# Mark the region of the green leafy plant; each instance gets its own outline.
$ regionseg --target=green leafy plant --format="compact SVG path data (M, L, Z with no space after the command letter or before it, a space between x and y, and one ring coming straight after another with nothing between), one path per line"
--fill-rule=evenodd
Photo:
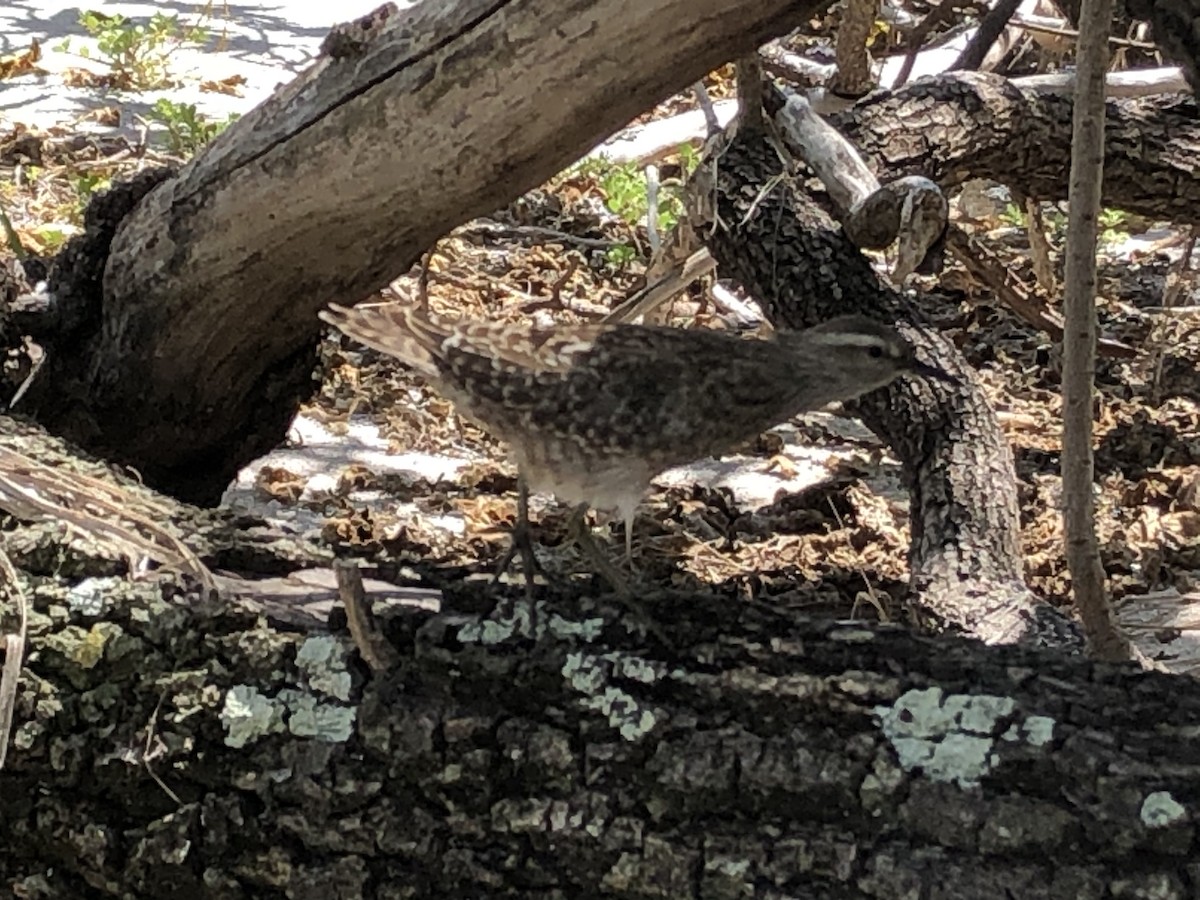
M1101 210L1098 219L1100 241L1107 243L1114 243L1127 237L1133 230L1133 217L1124 211L1118 209L1106 208Z
M113 87L135 90L148 90L170 86L172 82L169 71L170 58L178 50L186 45L201 46L208 41L208 31L200 23L189 25L182 23L177 15L154 14L146 24L138 24L121 15L109 15L92 10L80 11L78 22L96 42L99 61L109 67ZM92 59L90 47L81 46L77 52L83 58ZM71 52L68 38L57 47L62 51Z
M599 182L606 199L606 204L611 211L632 225L637 224L641 218L645 216L648 207L646 181L638 166L632 163L624 163L611 166L608 170L600 173Z
M680 165L684 172L685 176L690 176L695 170L699 164L701 156L700 150L689 143L685 143L680 145L677 151Z
M1065 212L1054 205L1042 204L1040 208L1042 225L1053 240L1061 240L1065 235L1067 220ZM1005 226L1017 228L1024 228L1028 226L1026 212L1014 202L1008 202L998 216L999 221Z
M40 242L43 248L48 251L57 251L64 245L73 232L57 223L46 223L35 226L30 232L36 240Z
M583 161L571 172L588 177L595 178L604 194L609 209L632 226L636 227L642 223L648 211L647 182L643 171L637 163L613 163L606 160L593 158ZM658 226L665 233L675 226L684 213L683 180L694 171L700 160L700 152L689 144L681 144L677 151L678 165L684 177L664 179L661 183L658 199Z
M1021 228L1025 227L1025 213L1016 203L1009 201L998 215L999 222L1008 227Z
M625 243L620 243L609 248L605 253L605 257L608 264L617 269L624 269L634 261L637 256L637 252L632 245Z
M98 172L78 171L67 174L67 178L70 183L75 195L75 201L73 215L69 217L71 221L78 223L82 218L83 213L94 194L108 189L111 183L111 179L108 174Z
M167 144L171 152L180 156L191 156L220 133L239 117L233 113L223 120L212 120L198 112L195 104L179 103L162 97L154 105L149 114L150 120L157 122L165 128Z

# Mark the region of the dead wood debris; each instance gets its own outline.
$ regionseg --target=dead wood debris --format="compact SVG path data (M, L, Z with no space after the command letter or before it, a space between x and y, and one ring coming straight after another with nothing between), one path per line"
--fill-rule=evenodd
M20 520L29 522L50 521L61 523L73 534L89 538L128 561L130 571L139 571L144 560L157 562L196 577L205 590L215 590L216 586L208 569L183 541L154 519L168 512L143 498L139 499L118 486L84 474L46 466L18 451L0 446L0 509Z

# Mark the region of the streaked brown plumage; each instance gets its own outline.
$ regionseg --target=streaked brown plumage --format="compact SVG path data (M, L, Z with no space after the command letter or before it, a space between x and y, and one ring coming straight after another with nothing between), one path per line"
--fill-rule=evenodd
M938 373L915 361L911 345L893 328L863 317L844 316L803 332L779 331L766 340L748 340L717 331L622 324L566 326L547 330L476 321L437 322L407 303L342 308L334 305L320 317L357 341L395 357L420 373L464 414L510 445L519 469L532 489L549 492L566 502L617 511L628 523L654 475L670 467L728 450L792 416L877 389L905 372Z

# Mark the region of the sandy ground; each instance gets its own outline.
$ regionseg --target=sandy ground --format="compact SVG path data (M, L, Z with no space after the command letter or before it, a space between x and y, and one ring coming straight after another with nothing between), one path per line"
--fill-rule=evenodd
M8 0L0 6L0 56L23 51L36 38L44 54L40 66L48 75L27 75L0 82L0 125L17 121L36 127L70 124L101 107L119 105L122 112L120 128L132 128L159 97L195 104L200 112L214 119L248 111L312 62L331 25L361 16L380 5L378 0L348 0L335 4L297 0L273 0L267 3L160 3L95 2L83 5L42 0ZM182 82L180 87L162 91L112 93L63 86L61 73L72 67L102 72L105 68L76 54L56 49L68 38L73 52L83 45L96 46L78 21L80 11L88 9L138 20L160 13L179 16L184 23L202 22L211 39L204 49L182 49L173 57L172 68ZM199 90L202 80L218 81L237 74L247 79L239 97Z

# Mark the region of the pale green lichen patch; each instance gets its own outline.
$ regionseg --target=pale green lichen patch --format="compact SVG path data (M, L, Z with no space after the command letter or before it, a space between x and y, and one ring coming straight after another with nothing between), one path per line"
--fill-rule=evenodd
M944 706L947 712L953 715L955 722L960 729L971 734L988 735L995 733L998 722L1011 716L1017 707L1012 698L989 695L951 695L946 697Z
M535 607L526 602L514 604L511 615L468 621L463 624L458 633L459 640L465 643L476 643L487 646L499 644L515 638L540 638L547 633L559 639L576 639L590 643L598 639L605 625L603 618L594 617L578 620L567 619L557 613L551 613L542 602L537 603Z
M907 691L894 704L876 707L875 712L902 768L908 772L918 768L935 781L956 783L965 786L976 784L996 763L995 747L996 735L1002 733L1005 740L1026 742L1034 746L1043 746L1052 736L1054 721L1045 717L1032 716L1005 729L1018 709L1012 698L992 695L947 695L939 687Z
M662 667L640 657L617 656L613 661L613 671L616 676L626 678L646 684L654 683L661 677Z
M608 687L601 696L584 699L584 706L604 713L611 724L626 741L634 742L649 733L657 723L657 718L651 710L641 707L632 696L613 687Z
M513 605L510 615L468 621L459 629L458 636L459 640L465 643L476 643L486 646L499 644L514 638L536 637L534 624L541 621L545 615L544 604L539 603L535 606L527 602L520 602ZM536 629L539 634L545 628L542 626Z
M227 693L220 719L227 732L226 745L239 748L268 735L287 731L298 737L313 738L327 742L344 742L352 735L356 712L354 708L319 701L315 696L307 692L294 689L282 689L276 698L268 697L251 686L237 685Z
M64 658L82 669L92 669L103 659L111 641L121 637L124 633L120 626L109 622L99 622L86 630L77 626L68 626L55 633L46 636L44 643L46 649L58 652Z
M651 731L659 720L652 710L642 707L633 696L609 683L609 669L629 669L637 673L640 681L643 677L656 677L649 663L644 666L632 665L631 661L610 653L602 657L576 652L568 654L561 671L571 688L584 696L582 702L583 707L601 712L625 740L636 741Z
M265 696L251 686L239 685L230 689L226 696L225 703L219 717L227 733L225 744L234 748L240 748L269 734L282 732L284 728L283 721L284 705Z
M459 629L457 636L461 642L469 644L480 644L486 646L498 644L510 639L517 633L513 623L509 620L503 622L492 619L481 619L468 622Z
M73 613L83 616L98 616L105 610L107 598L118 591L123 579L114 576L87 578L70 588L66 593L64 599Z
M571 688L580 693L591 695L597 693L603 686L607 676L598 658L592 655L579 652L570 652L567 657L560 672L567 680Z
M1004 739L1011 742L1024 743L1037 747L1041 747L1051 742L1056 721L1048 716L1029 716L1022 722L1013 724L1003 735Z
M307 638L296 652L296 664L311 689L344 701L350 700L351 676L347 668L348 650L343 642L331 636L322 635Z
M566 619L559 615L555 614L550 616L549 625L550 634L561 639L575 638L585 642L594 642L600 637L606 621L599 617L592 617L579 620Z
M287 729L298 737L310 737L330 743L339 743L348 740L353 732L356 710L352 707L321 702L309 693L292 689L283 689L278 698L287 708Z
M991 768L992 739L959 733L946 735L940 742L932 744L932 755L920 764L927 775L936 781L951 781L963 786L974 784Z
M1140 812L1140 817L1143 824L1150 828L1160 828L1173 826L1183 823L1187 818L1187 810L1167 791L1157 791L1148 795L1143 801Z

